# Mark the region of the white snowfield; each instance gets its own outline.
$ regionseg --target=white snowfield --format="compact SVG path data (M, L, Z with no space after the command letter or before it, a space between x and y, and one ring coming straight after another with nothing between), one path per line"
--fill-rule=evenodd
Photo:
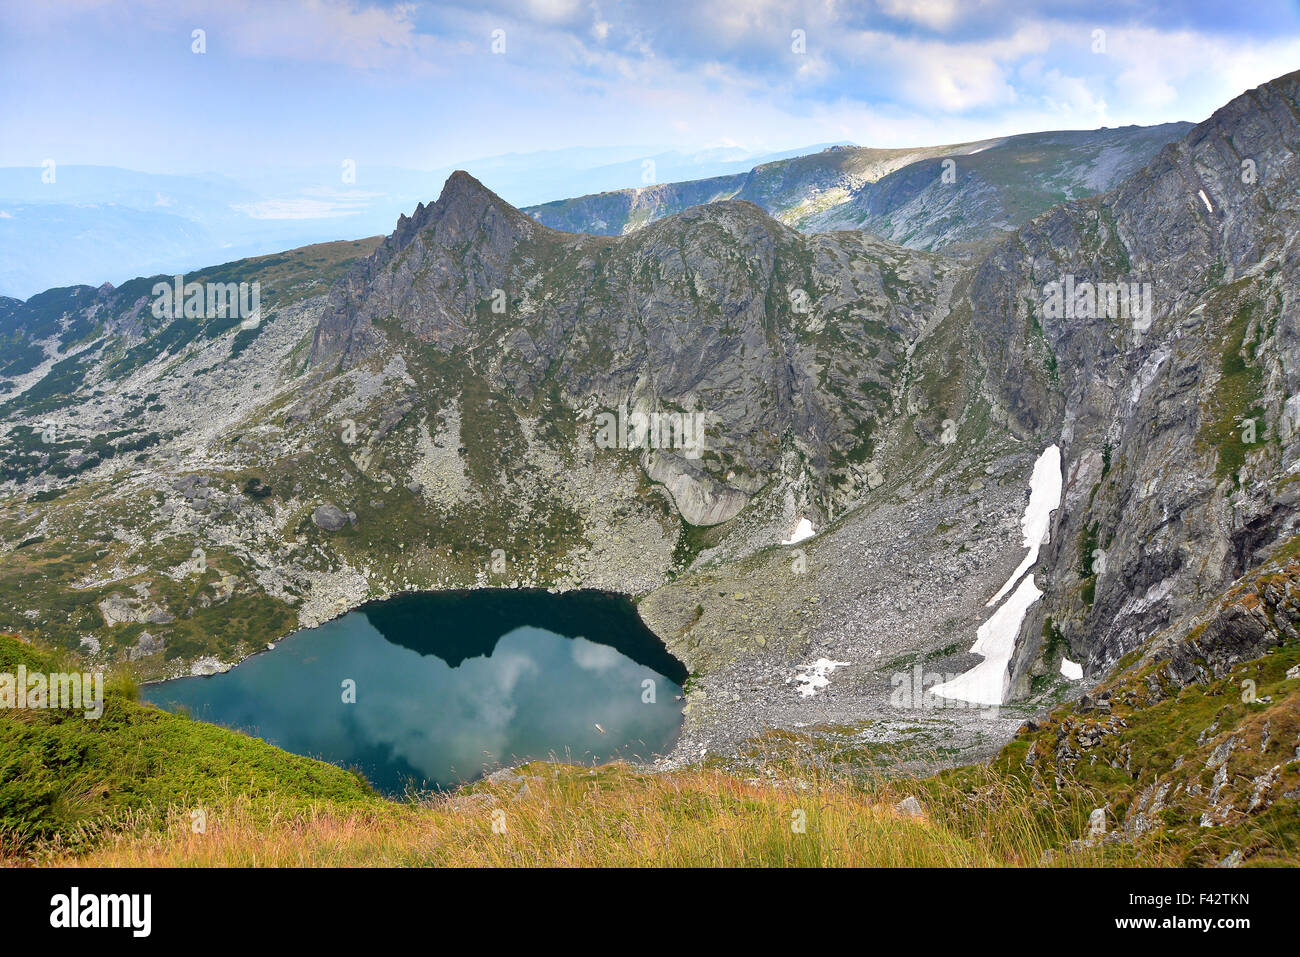
M815 535L815 530L810 520L805 517L801 517L796 528L789 539L782 541L781 545L792 545L802 541Z
M982 705L999 705L1004 702L1009 679L1007 671L1021 623L1027 610L1043 594L1036 586L1033 575L1026 576L1011 597L978 629L976 641L970 651L986 657L979 664L951 681L933 687L930 693L947 698L953 698Z
M799 683L799 693L805 697L810 697L829 686L829 674L837 668L847 666L849 662L834 661L823 657L818 659L813 664L796 666L797 673L793 679Z
M1027 610L1042 595L1031 573L1021 581L1021 577L1036 562L1041 545L1049 539L1051 514L1059 506L1062 492L1062 478L1059 446L1051 445L1036 461L1030 481L1030 500L1021 521L1025 545L1030 551L1008 580L987 604L993 606L1019 581L1019 585L1008 600L978 628L976 641L969 651L985 656L983 661L958 677L929 689L933 695L985 705L999 705L1004 702L1009 683L1008 666L1015 649L1015 642Z
M1067 680L1074 681L1082 680L1083 674L1082 664L1074 662L1066 658L1063 658L1060 667L1060 672Z
M1024 547L1030 549L1020 564L1000 590L985 604L989 607L996 605L1010 590L1025 572L1035 564L1042 544L1048 541L1051 515L1059 505L1062 492L1062 477L1059 446L1051 445L1036 461L1030 480L1030 500L1021 521Z

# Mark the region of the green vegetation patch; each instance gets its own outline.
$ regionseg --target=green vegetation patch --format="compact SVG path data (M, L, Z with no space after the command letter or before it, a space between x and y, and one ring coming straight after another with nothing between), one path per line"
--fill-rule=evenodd
M169 808L193 812L238 793L249 798L269 816L321 800L359 806L382 802L360 775L317 761L289 754L258 739L138 703L131 681L108 675L102 717L88 720L82 712L52 709L0 709L0 846L9 852L35 841L55 839L72 848L93 837L93 831L133 811L160 826ZM12 636L0 636L0 671L14 672L19 664L39 672L74 670Z
M1224 329L1219 378L1207 405L1198 438L1201 447L1217 451L1216 480L1233 477L1235 483L1252 445L1245 440L1249 435L1248 422L1253 420L1255 443L1262 444L1266 427L1263 405L1263 373L1256 360L1257 340L1247 338L1260 306L1258 302L1248 301L1238 307Z

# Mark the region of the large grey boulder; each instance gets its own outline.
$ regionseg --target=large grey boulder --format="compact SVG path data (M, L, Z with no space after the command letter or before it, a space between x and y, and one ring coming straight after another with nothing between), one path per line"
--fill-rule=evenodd
M662 483L669 491L678 510L684 520L696 526L709 526L718 524L732 518L744 508L750 498L745 493L719 482L700 469L694 467L687 461L669 454L648 453L643 460L646 472L651 480Z
M318 527L331 532L340 530L349 524L350 516L332 503L318 507L313 513L312 520Z

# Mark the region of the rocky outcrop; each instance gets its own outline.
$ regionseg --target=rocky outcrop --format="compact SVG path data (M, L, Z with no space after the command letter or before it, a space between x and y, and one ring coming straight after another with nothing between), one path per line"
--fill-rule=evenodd
M910 341L944 309L957 266L855 233L805 238L744 201L697 207L619 240L561 234L533 223L464 173L456 173L434 205L421 208L335 289L315 335L311 362L323 370L352 368L383 351L430 350L453 377L480 376L520 412L549 389L560 405L549 414L577 417L583 408L700 417L705 439L688 462L675 438L622 445L657 451L652 479L668 486L678 507L692 524L714 524L734 517L754 490L787 468L806 470L817 500L869 485L862 466L870 450L872 429L891 415L892 396Z
M643 466L652 481L662 483L668 490L682 518L691 525L710 526L724 522L738 514L749 501L745 493L716 481L707 474L679 457L668 454L647 453L643 457Z
M1075 476L1075 489L1055 518L1051 543L1043 552L1046 598L1026 621L1014 670L1018 691L1048 665L1040 656L1043 634L1058 633L1091 675L1102 674L1120 657L1218 593L1297 531L1297 513L1288 475L1300 451L1287 403L1300 389L1300 319L1295 298L1300 276L1292 245L1300 230L1300 206L1294 188L1300 139L1300 74L1290 74L1234 100L1109 194L1061 206L1028 224L976 266L970 289L972 324L999 405L1018 434L1060 438L1066 474ZM1072 309L1054 305L1053 286L1077 290ZM1141 307L1106 295L1117 284L1138 292Z

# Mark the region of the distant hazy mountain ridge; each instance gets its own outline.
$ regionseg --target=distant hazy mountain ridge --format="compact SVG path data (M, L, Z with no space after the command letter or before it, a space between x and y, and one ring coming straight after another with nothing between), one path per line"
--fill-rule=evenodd
M618 236L699 203L730 199L750 200L784 223L808 232L859 228L915 248L940 249L987 238L998 231L1013 229L1060 202L1106 191L1151 160L1161 147L1185 134L1192 124L1173 123L1160 126L1028 134L962 144L914 149L829 148L823 152L759 166L747 174L604 193L530 207L524 210L543 224L566 231Z

